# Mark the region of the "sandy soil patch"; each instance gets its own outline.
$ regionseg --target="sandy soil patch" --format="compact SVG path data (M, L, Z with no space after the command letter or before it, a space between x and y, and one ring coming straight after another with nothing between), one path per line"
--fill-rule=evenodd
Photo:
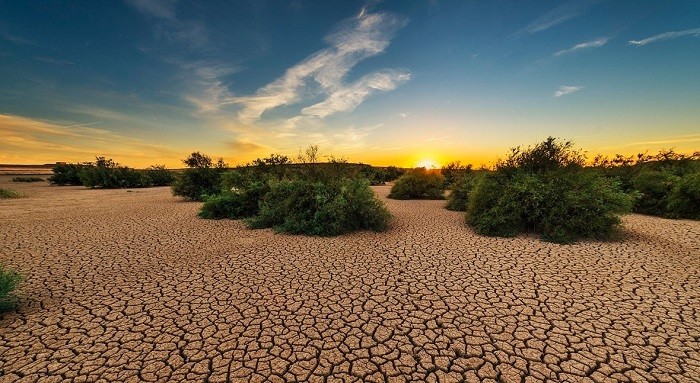
M0 260L26 276L19 293L23 303L17 312L3 314L0 320L0 382L75 381L199 381L203 382L272 381L367 381L372 382L447 381L692 382L700 378L700 222L671 220L635 215L625 217L626 239L615 242L584 242L569 246L544 243L533 237L505 239L476 236L463 222L463 215L442 209L443 201L386 201L395 218L391 231L384 233L362 232L334 239L281 235L269 230L250 231L240 222L196 219L199 203L180 202L165 188L122 190L90 190L80 187L53 187L45 183L19 184L2 175L0 185L25 193L26 198L0 201ZM380 196L388 194L388 187L375 187Z

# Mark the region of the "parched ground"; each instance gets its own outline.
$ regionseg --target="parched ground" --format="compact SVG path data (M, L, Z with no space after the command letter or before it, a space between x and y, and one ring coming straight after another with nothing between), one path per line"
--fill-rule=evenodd
M545 243L533 237L510 239L479 237L463 224L463 215L443 209L441 201L386 201L396 220L388 233L365 232L336 238L317 238L276 234L269 230L250 231L240 222L196 219L199 204L178 201L166 188L123 190L89 190L79 187L51 187L46 184L14 184L0 177L0 185L24 192L29 198L0 201L0 260L26 276L20 290L21 308L0 318L0 382L72 381L326 382L483 381L518 382L700 382L700 222L677 221L634 215L625 218L626 239L613 243L587 242L566 246ZM378 194L386 196L388 187L377 187Z

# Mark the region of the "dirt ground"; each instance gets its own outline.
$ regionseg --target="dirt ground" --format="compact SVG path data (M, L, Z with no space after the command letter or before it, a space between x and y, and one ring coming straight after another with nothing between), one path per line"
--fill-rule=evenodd
M585 242L568 246L545 243L534 237L491 238L475 235L463 222L463 215L442 209L443 201L386 201L395 218L391 230L384 233L363 232L331 239L276 234L271 230L247 230L242 222L197 219L198 203L178 201L167 188L123 190L90 190L80 187L52 187L45 183L19 184L2 175L0 185L23 192L27 198L0 201L0 260L26 277L19 290L20 309L0 316L0 382L115 382L119 381L280 382L403 381L478 382L696 382L700 381L700 222L631 215L624 218L625 238L615 242ZM374 188L383 199L389 188Z

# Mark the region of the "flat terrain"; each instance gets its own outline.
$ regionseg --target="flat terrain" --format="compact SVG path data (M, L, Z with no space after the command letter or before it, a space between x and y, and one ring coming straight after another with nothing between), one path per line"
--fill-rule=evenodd
M199 204L178 201L166 188L123 190L90 190L80 187L50 187L45 183L15 184L0 176L0 187L11 187L29 196L18 200L0 200L0 259L26 277L19 292L23 303L17 312L5 313L0 320L0 382L103 381L294 382L387 381L618 382L700 382L700 222L668 220L636 215L625 217L625 238L616 242L586 242L568 246L545 243L534 237L506 239L477 236L463 224L463 214L443 210L441 201L386 201L395 218L389 233L364 232L332 239L283 235L267 230L250 231L239 221L209 221L196 218ZM376 187L378 195L388 195L388 187Z

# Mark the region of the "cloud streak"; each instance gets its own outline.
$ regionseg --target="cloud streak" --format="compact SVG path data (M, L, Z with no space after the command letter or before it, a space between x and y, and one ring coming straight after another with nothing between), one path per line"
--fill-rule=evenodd
M550 11L528 24L526 27L515 33L514 37L520 37L524 35L538 33L581 15L600 2L600 0L572 0L555 7Z
M583 86L561 86L558 90L554 92L553 96L556 98L568 95L578 91L584 88Z
M640 40L630 40L629 45L639 46L643 46L648 44L666 40L673 39L685 36L700 36L700 28L696 28L694 29L690 29L679 31L675 31L667 32L659 34Z
M570 48L556 52L553 56L561 56L575 52L581 50L590 49L599 47L603 46L607 43L608 39L606 38L602 38L594 40L577 44Z
M364 10L359 15L340 24L333 33L329 34L325 40L330 46L315 53L288 69L283 76L259 89L254 96L233 98L230 102L240 104L244 107L238 113L239 121L249 124L259 120L264 112L280 106L294 104L311 95L328 95L327 99L317 104L303 109L302 114L324 117L338 111L352 110L363 101L365 97L377 90L390 90L395 88L397 84L406 80L410 77L407 72L388 71L373 73L349 85L344 84L344 79L348 73L358 62L384 52L394 34L408 22L404 19L387 13L369 13Z

